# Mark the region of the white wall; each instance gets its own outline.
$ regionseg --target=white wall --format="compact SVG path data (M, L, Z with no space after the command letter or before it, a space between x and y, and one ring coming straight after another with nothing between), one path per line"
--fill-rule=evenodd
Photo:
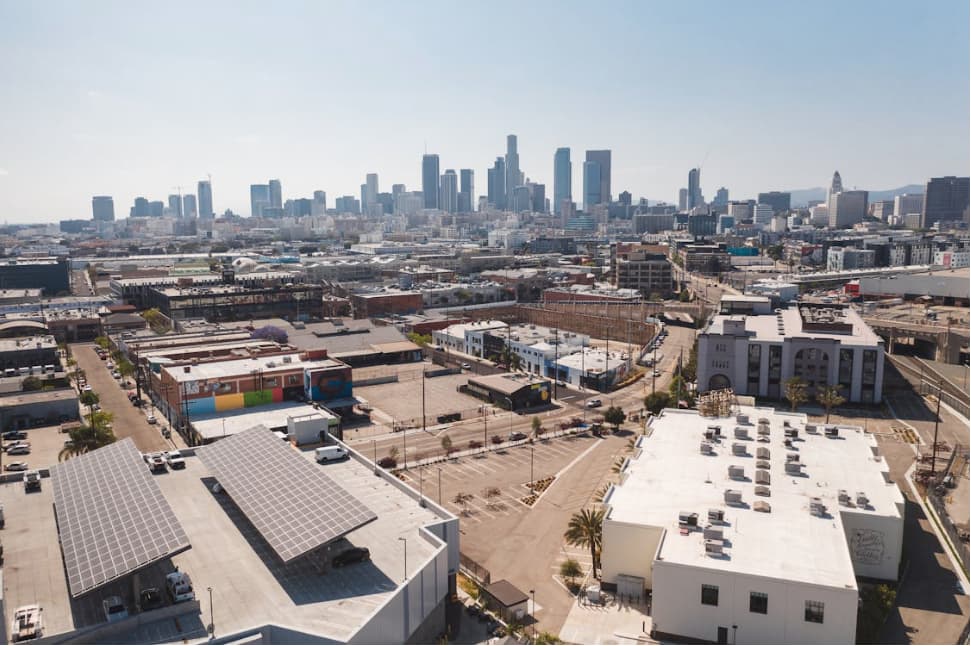
M660 561L655 561L653 569L653 626L658 632L700 640L716 642L719 625L728 628L728 643L755 644L852 644L855 640L857 600L857 589L815 586L778 579L771 579ZM804 614L806 600L824 602L824 622L820 624L805 621ZM754 591L768 594L768 614L751 613L749 609L750 594ZM719 606L701 605L701 584L719 586ZM739 626L733 641L732 625Z
M896 581L898 576L903 537L903 517L880 516L841 507L840 515L846 537L849 553L857 576ZM897 485L886 485L891 488Z
M624 523L608 519L603 522L603 544L601 561L602 573L602 580L607 583L616 583L618 575L627 575L644 577L646 588L651 588L652 563L660 540L664 530L659 527Z

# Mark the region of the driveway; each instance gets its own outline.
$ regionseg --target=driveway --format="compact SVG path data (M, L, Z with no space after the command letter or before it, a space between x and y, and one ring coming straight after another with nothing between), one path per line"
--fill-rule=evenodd
M171 442L163 438L159 425L149 425L142 410L133 406L127 398L127 393L110 374L105 362L101 361L95 352L93 343L70 345L71 355L85 372L88 383L99 396L102 409L115 415L112 424L115 435L119 439L131 437L141 452L149 452L169 450L175 448Z

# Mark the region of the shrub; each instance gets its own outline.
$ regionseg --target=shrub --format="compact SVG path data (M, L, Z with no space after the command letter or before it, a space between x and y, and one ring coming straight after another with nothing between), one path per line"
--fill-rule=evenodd
M387 456L378 460L378 466L385 469L394 469L397 465L397 460L389 456Z

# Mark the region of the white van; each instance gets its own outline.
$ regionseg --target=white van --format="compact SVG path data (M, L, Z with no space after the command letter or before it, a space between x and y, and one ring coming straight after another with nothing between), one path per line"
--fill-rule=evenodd
M315 458L318 463L340 460L346 458L348 454L345 448L337 445L330 445L317 448L315 452Z

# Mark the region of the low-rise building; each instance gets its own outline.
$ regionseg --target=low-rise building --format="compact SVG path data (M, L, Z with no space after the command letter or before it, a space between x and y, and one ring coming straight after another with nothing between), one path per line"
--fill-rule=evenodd
M216 285L201 287L179 287L153 288L148 291L146 306L157 308L166 316L174 320L190 318L204 318L210 321L228 321L272 317L300 319L321 317L323 286L305 283L278 283L264 286Z
M614 271L613 282L619 289L633 289L639 291L642 296L647 297L655 296L664 298L670 295L674 287L671 263L668 257L668 247L661 245L624 245L619 243L611 246L611 259Z
M46 365L60 369L60 358L56 339L51 335L39 335L25 337L0 339L0 372L5 372L9 376L13 376L12 371L21 371L27 374L32 372L39 376L44 373Z
M585 348L580 351L560 358L555 363L557 380L576 386L607 392L629 374L631 362L626 353L604 350L597 348Z
M813 396L819 387L839 384L843 396L850 402L877 403L881 402L884 366L884 342L863 320L857 312L841 305L802 303L772 310L769 298L749 297L722 297L722 313L713 317L698 336L697 384L699 392L731 388L738 394L777 399L784 397L785 382L792 377L801 377L808 385L809 396Z
M360 288L348 294L352 312L354 318L370 318L385 315L404 315L417 313L424 308L424 303L422 293L415 290L403 290L391 288L374 288L370 289Z
M859 578L894 581L898 576L903 539L904 501L873 436L859 427L809 424L805 415L744 406L728 417L704 418L697 411L666 410L656 417L621 470L620 482L606 493L602 554L603 585L628 598L640 599L651 589L653 636L658 640L761 644L843 644L855 642Z
M519 373L504 373L470 378L467 385L461 388L467 393L489 402L510 410L518 410L547 405L551 402L551 384L549 380Z

